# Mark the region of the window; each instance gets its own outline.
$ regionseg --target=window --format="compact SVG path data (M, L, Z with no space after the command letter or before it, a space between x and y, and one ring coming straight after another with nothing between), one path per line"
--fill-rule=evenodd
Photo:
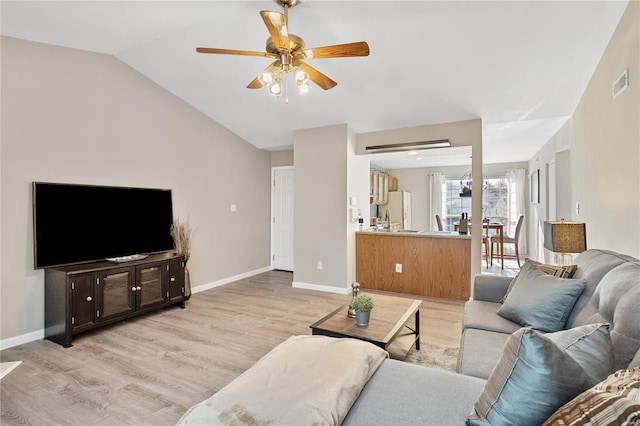
M493 222L500 222L507 225L510 220L510 211L514 211L514 206L510 206L510 203L515 203L515 196L510 196L510 194L515 194L515 185L510 185L508 178L502 178L486 179L483 192L483 217L488 218ZM445 229L450 231L455 230L453 224L459 221L462 213L471 214L471 197L460 197L461 189L459 180L445 180L443 187L443 200L444 224Z

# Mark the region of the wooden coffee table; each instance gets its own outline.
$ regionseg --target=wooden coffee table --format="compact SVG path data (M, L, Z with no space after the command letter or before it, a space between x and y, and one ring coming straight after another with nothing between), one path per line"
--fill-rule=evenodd
M392 357L403 359L415 343L416 350L420 350L420 334L419 311L422 301L378 294L370 294L374 299L375 305L370 318L370 324L366 327L360 327L356 325L356 320L347 316L348 303L338 308L310 326L313 335L322 335L334 337L348 337L368 341L388 351ZM413 316L415 320L413 329L408 323Z

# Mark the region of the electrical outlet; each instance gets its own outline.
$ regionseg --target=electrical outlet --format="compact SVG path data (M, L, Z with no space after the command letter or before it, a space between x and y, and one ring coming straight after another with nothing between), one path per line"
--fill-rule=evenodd
M236 204L231 204L230 206L230 210L231 212L235 212L237 211L237 207Z
M402 264L396 264L396 268L395 269L397 273L402 273Z
M323 262L321 261L317 261L317 268L318 270L322 270L323 268Z

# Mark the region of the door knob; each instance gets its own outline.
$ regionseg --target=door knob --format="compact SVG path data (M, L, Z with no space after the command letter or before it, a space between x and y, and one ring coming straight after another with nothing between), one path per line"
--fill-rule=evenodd
M170 280L171 282L175 282L176 278L175 280L175 277L171 277Z
M137 286L136 289L136 290L140 291L141 290L141 286Z
M136 286L132 287L132 291L135 292L136 291L136 287L134 287Z
M92 301L92 297L90 296L89 295L86 299L86 301L91 302Z

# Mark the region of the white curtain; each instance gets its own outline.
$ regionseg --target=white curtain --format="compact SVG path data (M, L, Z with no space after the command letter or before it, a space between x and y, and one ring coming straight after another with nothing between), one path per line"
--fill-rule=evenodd
M429 218L430 230L438 230L437 223L435 217L436 214L440 216L444 221L443 210L443 186L445 182L445 175L442 173L431 173L429 176Z
M520 215L525 215L526 197L525 189L526 179L526 170L523 169L506 170L506 176L509 182L509 221L506 232L509 235L514 235L517 222ZM527 227L526 217L520 232L520 237L519 246L525 248L527 247L526 231Z

